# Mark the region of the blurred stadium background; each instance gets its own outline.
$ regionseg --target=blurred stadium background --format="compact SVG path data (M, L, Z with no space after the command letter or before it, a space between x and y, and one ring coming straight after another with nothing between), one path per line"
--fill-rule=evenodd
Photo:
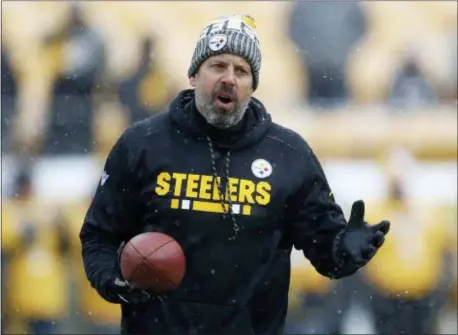
M451 2L203 2L11 2L2 2L1 70L2 224L2 333L70 334L81 333L115 333L119 320L119 307L103 302L90 287L83 272L78 235L84 214L101 174L102 164L115 140L129 124L162 110L179 90L189 87L186 73L199 32L214 17L235 13L248 13L255 18L263 55L260 86L255 95L264 102L276 122L293 128L306 138L321 159L337 199L347 214L353 200L365 198L368 221L391 219L392 227L386 246L368 267L353 277L335 283L320 277L300 254L294 251L288 332L307 334L443 333L456 334L457 282L457 2Z

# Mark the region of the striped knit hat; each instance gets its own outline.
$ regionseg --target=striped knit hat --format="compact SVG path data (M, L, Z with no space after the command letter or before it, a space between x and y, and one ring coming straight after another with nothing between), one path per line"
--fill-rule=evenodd
M242 57L250 64L253 76L253 90L256 90L259 82L259 76L261 64L261 53L259 47L259 41L253 29L255 28L254 19L247 15L235 15L215 20L205 27L198 40L191 62L188 72L188 77L194 76L203 62L210 57L218 54L231 53Z

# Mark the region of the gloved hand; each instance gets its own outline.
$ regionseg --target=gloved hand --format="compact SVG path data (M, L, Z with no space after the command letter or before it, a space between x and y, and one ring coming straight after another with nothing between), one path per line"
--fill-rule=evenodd
M125 242L123 242L118 249L117 253L118 265L116 271L117 272L113 279L108 282L107 289L110 295L115 296L115 300L120 299L124 302L130 304L135 304L144 303L151 299L154 294L150 293L143 289L136 288L123 278L120 268L120 258L123 250L125 246Z
M109 288L110 293L114 293L124 302L130 304L135 304L144 303L151 299L151 294L146 291L142 289L138 289L129 284L130 283L118 276L109 283Z
M337 236L334 251L334 255L338 262L349 263L361 267L368 263L376 253L379 248L384 244L385 236L389 231L390 227L390 222L386 221L382 221L375 225L369 225L364 221L365 209L364 201L360 200L353 203L349 221L347 227Z

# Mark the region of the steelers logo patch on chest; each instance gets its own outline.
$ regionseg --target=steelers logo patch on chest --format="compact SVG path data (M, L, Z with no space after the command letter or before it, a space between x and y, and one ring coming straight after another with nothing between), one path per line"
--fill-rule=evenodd
M254 175L259 178L263 179L268 177L272 174L273 170L272 166L269 162L264 159L257 159L251 164L251 169Z

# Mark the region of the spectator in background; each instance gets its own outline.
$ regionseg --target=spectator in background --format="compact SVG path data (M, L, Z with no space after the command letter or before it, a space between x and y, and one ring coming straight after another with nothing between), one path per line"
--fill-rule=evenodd
M410 108L415 107L430 106L437 103L437 94L432 86L428 82L414 58L415 57L408 57L403 66L397 74L395 81L388 99L388 104L394 107L401 108Z
M93 109L92 102L92 95L105 66L105 59L104 42L95 30L86 23L81 5L80 3L72 4L69 22L63 29L47 39L44 46L50 49L54 48L59 50L56 62L61 63L57 79L54 84L49 130L44 151L49 154L73 153L84 154L92 151L91 130L91 121Z
M16 190L13 198L6 201L2 209L2 232L7 232L8 260L5 273L2 273L2 278L6 281L7 289L3 291L7 295L5 299L10 328L7 333L16 333L51 334L59 333L58 329L68 309L68 289L64 266L64 256L68 250L68 234L50 210L45 208L42 202L34 196L30 172L25 170L18 174L16 181Z
M337 2L330 3L295 1L293 5L289 30L291 38L296 45L303 58L303 62L306 69L309 90L308 99L310 105L317 107L332 107L346 102L348 98L346 79L345 75L347 60L354 46L365 33L366 29L365 17L360 3Z
M449 270L451 263L449 246L446 222L443 212L424 205L418 206L407 197L409 178L414 172L414 161L410 154L403 150L393 150L388 160L388 197L378 204L372 204L371 208L379 212L368 212L368 217L375 220L382 215L387 215L393 224L392 230L393 235L386 241L386 247L374 259L362 272L371 291L369 303L373 311L376 329L378 334L430 334L436 332L435 324L438 313L444 305L449 294L452 275Z
M2 42L1 55L1 126L1 147L2 155L5 151L9 151L11 143L11 138L10 127L16 106L17 90L17 82L7 47Z
M132 122L142 120L154 114L164 110L173 97L175 93L171 88L169 77L162 71L157 59L155 52L155 42L153 38L143 38L141 57L136 72L120 84L119 95L120 100L130 112Z

